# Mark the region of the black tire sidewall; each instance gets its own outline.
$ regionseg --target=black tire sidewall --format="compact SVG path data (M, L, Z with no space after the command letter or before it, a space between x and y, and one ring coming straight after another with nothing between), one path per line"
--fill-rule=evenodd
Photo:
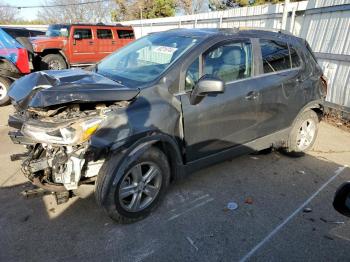
M317 114L317 113L312 110L307 110L300 114L295 121L292 127L291 133L290 134L288 143L287 152L293 155L298 156L303 155L305 151L306 152L312 149L318 134L318 130L319 118ZM313 137L313 139L310 144L307 148L301 151L298 147L297 144L297 135L301 126L304 121L309 120L307 119L312 119L315 123L316 128L315 133Z
M113 182L117 173L119 166L116 166L113 157L109 160L114 167L115 168L106 168L103 181L102 189L100 193L103 194L103 192L107 193L106 197L101 196L97 196L98 200L104 199L101 204L107 212L110 217L114 220L120 223L129 223L137 221L149 215L159 204L164 197L170 180L170 170L167 158L164 153L160 150L156 148L150 148L139 157L139 158L127 165L123 174L116 185L113 185ZM152 162L157 165L161 172L162 177L162 181L161 188L158 194L151 204L146 208L141 211L135 212L129 212L123 208L119 202L118 194L121 183L124 177L133 166L139 163L148 161L148 162Z
M9 104L10 98L9 99L8 94L9 88L12 82L10 79L3 77L0 76L0 81L2 85L6 88L7 92L6 96L2 99L0 99L0 106L3 106Z
M45 56L41 59L41 66L40 64L41 70L53 70L48 67L48 63L52 61L58 61L60 65L61 69L61 70L66 69L67 69L67 65L64 59L61 55L57 54L49 54Z

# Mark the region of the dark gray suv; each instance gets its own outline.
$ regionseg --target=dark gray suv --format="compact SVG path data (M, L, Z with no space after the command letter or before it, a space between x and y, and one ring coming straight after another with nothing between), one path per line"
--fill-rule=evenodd
M9 93L17 112L9 118L9 125L15 129L9 133L13 142L25 145L27 150L24 154L12 156L13 160L22 159L23 173L34 185L52 192L60 199L79 194L79 189L84 185L94 185L97 202L104 208L112 219L121 222L131 222L145 217L158 205L171 181L195 170L235 156L273 147L282 149L289 154L300 155L311 148L316 138L319 120L323 110L322 103L327 91L327 84L323 76L322 71L305 40L279 32L252 30L224 29L200 29L186 30L180 29L148 35L126 46L106 58L89 70L41 71L24 77L14 83Z

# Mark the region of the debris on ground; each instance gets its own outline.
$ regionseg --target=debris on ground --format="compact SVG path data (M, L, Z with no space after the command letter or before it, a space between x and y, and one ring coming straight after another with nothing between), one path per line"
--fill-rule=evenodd
M260 159L259 158L254 156L252 156L249 158L256 160Z
M331 240L334 240L334 238L332 238L332 237L328 235L324 235L324 238Z
M252 197L248 197L245 199L245 203L248 204L253 204L253 198Z
M186 238L193 248L195 248L196 251L198 251L198 247L194 244L194 242L191 238L187 236Z
M345 131L349 132L350 130L350 120L343 117L335 112L331 113L325 114L323 118L324 121Z
M320 220L325 223L332 224L345 224L345 222L343 221L339 221L329 220L321 217Z
M227 209L230 210L236 210L238 208L238 204L235 202L229 202L227 205Z
M308 213L312 212L312 208L308 207L304 208L303 211L304 213Z
M304 174L307 173L303 170L300 170L296 172L300 174Z

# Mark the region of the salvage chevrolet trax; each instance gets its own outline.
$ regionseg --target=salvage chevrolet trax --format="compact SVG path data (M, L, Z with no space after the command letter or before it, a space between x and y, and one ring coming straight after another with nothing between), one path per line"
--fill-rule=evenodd
M79 195L79 188L95 183L95 193L97 201L107 212L110 217L119 222L132 222L145 217L159 204L172 180L199 168L242 154L273 147L282 149L289 154L299 155L311 148L315 140L327 86L321 70L305 40L279 32L230 29L180 29L148 35L128 45L104 59L89 71L77 70L45 71L33 73L14 82L9 94L17 112L9 118L9 125L15 129L9 133L13 142L25 145L26 153L12 156L13 160L21 159L24 174L34 185L62 196Z

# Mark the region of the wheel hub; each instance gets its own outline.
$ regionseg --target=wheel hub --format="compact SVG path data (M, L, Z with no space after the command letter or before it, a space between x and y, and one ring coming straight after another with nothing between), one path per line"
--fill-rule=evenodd
M316 130L316 124L312 119L308 119L304 121L300 127L297 136L297 145L300 151L301 150L302 151L308 148L312 142L315 136Z
M130 212L136 212L141 211L149 206L156 198L160 190L161 186L162 178L161 171L155 163L149 162L143 162L132 167L124 177L120 184L118 192L118 196L119 202L124 209Z

